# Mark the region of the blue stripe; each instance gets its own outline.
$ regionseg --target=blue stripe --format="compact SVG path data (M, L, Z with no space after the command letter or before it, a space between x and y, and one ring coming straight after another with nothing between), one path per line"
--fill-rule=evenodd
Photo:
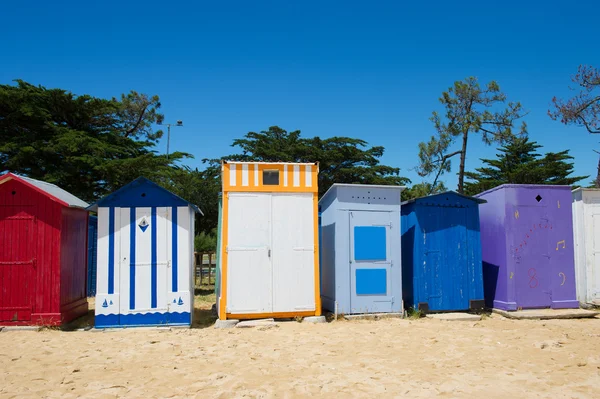
M118 314L103 315L97 314L95 317L95 328L110 328L126 326L130 327L139 326L164 325L191 325L191 316L190 312L168 312L166 313L149 313L141 314L137 313L131 314L126 314L116 315Z
M178 218L177 207L172 207L172 263L172 292L178 292L178 252L177 248L178 236Z
M130 210L130 297L129 306L130 310L135 310L135 278L136 272L135 268L136 256L135 250L136 250L135 240L136 236L136 208L132 207Z
M110 206L109 210L108 233L109 242L108 247L108 294L114 294L114 266L115 242L114 244L115 237L114 233L115 217L115 208Z
M151 308L157 308L157 227L158 229L157 220L157 208L152 206L151 211L151 274Z

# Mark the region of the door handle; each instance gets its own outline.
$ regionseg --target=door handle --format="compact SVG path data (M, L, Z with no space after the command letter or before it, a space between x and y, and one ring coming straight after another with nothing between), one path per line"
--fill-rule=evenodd
M270 259L271 255L271 249L268 249L268 256Z

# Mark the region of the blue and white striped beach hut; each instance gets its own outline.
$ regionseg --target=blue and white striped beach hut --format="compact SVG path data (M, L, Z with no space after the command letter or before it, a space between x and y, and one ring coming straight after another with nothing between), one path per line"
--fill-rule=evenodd
M97 277L95 323L95 328L158 325L192 325L194 285L193 273L194 229L195 213L201 211L193 205L147 179L141 177L102 199L88 209L98 213Z

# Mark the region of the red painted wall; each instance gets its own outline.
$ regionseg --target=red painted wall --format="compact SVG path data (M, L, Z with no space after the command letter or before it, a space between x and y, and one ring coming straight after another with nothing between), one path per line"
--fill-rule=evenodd
M71 209L64 207L41 193L17 180L9 180L0 183L0 324L35 324L56 325L66 320L64 316L70 316L63 311L61 315L62 292L61 275L61 258L81 258L83 252L83 269L86 262L86 250L85 241L87 233L83 233L83 245L71 242L75 233L68 232L72 239L66 239L65 245L61 245L61 231L68 231L63 229L63 209L70 213ZM77 215L75 224L82 224L81 219L86 212L73 210ZM85 291L85 280L81 280L82 287L78 292ZM68 285L77 284L64 277ZM87 218L85 220L83 229L87 229ZM61 246L69 249L61 253ZM68 294L72 297L78 294ZM74 250L79 245L80 249ZM70 293L74 291L66 289Z
M62 215L61 242L61 275L60 296L61 314L63 314L63 320L71 320L86 313L88 309L87 306L86 285L87 281L87 256L88 212L79 209L67 208L62 208Z

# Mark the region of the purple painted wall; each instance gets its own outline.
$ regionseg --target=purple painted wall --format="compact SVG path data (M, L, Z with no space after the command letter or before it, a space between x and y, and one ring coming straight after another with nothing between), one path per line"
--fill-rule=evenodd
M503 185L475 196L489 201L479 206L480 216L485 297L488 306L506 310L512 310L532 308L578 308L579 304L576 298L573 243L573 234L571 202L571 188L567 186L525 185Z

